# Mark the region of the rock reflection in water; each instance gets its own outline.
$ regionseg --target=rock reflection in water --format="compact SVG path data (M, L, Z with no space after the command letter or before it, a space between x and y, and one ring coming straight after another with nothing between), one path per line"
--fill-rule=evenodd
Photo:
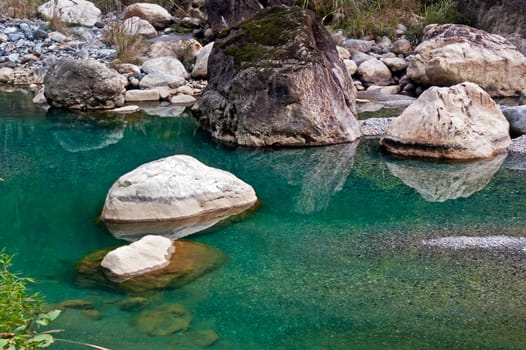
M466 198L472 195L472 194L485 188L490 181L492 177L499 169L506 158L506 154L501 154L492 159L475 161L467 163L441 163L411 160L393 160L385 162L390 172L408 186L415 189L425 200L432 202L443 202L447 200L461 198Z
M209 213L204 215L189 217L177 220L150 222L119 223L113 222L105 222L105 225L115 238L130 241L135 241L148 234L152 234L161 235L176 240L210 228L226 221L237 217L247 210L249 216L251 207L257 208L257 203L256 206L242 206Z
M52 134L61 147L68 152L75 153L102 149L111 145L118 143L124 136L124 130L126 129L127 123L124 117L106 116L102 116L98 118L91 116L85 116L81 113L76 114L68 114L64 115L56 114L48 114L48 119L52 119L56 121L52 129Z
M287 210L291 208L296 213L307 215L324 211L329 205L334 193L340 191L345 183L352 169L358 142L319 147L256 151L239 160L251 168L256 168L269 173L271 178L277 178L281 185L268 188L261 192L270 193L278 202L271 204L276 207L286 206ZM294 193L285 197L282 193Z

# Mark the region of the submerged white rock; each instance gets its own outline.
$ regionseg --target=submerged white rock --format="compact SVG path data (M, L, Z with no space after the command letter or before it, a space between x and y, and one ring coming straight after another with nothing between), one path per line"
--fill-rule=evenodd
M111 276L121 280L144 274L167 266L170 262L171 255L176 251L172 240L161 236L157 236L149 235L129 245L118 248L109 252L101 262L101 266L108 270Z
M461 236L445 237L427 240L422 240L422 245L426 246L450 249L509 249L526 250L526 237L517 237L502 235L496 235L494 236L487 236L483 237L479 236Z

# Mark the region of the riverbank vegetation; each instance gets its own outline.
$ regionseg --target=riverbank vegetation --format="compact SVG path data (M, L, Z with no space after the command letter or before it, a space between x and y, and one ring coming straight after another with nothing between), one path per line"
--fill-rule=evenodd
M297 0L297 5L311 9L324 18L325 23L337 28L343 28L349 36L358 37L387 35L392 37L395 33L397 23L403 23L408 29L408 37L415 42L421 37L422 31L425 26L432 23L466 23L466 16L460 14L457 10L457 0ZM14 17L23 18L35 15L37 6L44 2L44 0L4 0L0 5L0 11ZM188 0L143 0L146 2L157 3L179 16L184 16L184 10L188 5ZM125 0L92 0L94 4L105 13L112 11L120 11L130 2Z
M38 328L42 326L46 326L60 314L60 310L53 310L47 313L42 313L42 299L38 293L31 293L28 286L35 282L30 278L24 277L10 271L12 259L13 257L0 250L0 349L12 349L27 350L40 348L48 346L54 342L54 338L50 333L46 332L39 333Z

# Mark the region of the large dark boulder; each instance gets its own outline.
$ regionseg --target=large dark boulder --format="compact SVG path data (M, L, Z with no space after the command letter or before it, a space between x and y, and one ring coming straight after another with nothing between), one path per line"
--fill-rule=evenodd
M217 0L206 0L204 9L208 18L208 23L214 32L219 32L235 25L244 20L251 18L261 10L266 7L282 5L292 6L295 2L295 0Z
M110 109L124 105L124 96L127 79L114 70L109 68L103 64L91 59L83 60L77 60L69 58L63 58L50 68L44 79L45 89L44 93L48 102L52 107L84 110L97 109Z
M522 0L461 0L457 2L459 11L468 16L474 25L491 33L502 35L518 48L526 56L526 1Z
M264 10L253 18L232 28L216 41L208 62L209 84L196 108L202 113L201 125L210 132L214 138L224 142L250 146L266 146L273 145L298 146L332 144L353 141L360 136L359 125L355 117L355 92L352 81L338 56L335 46L326 30L311 11L299 8L272 7Z

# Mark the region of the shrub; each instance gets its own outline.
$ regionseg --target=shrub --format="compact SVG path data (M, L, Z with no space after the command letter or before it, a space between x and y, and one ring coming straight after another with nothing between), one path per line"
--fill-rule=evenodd
M54 342L54 338L51 334L44 332L38 333L37 330L40 326L46 326L60 314L60 310L54 310L45 314L41 312L42 298L37 294L30 294L27 285L35 282L32 279L14 274L9 270L12 258L4 253L4 251L0 251L0 349L13 349L26 350L35 349L48 346Z
M343 27L351 36L358 37L371 36L394 35L396 24L401 23L407 25L410 39L419 40L425 25L433 23L457 23L465 21L456 11L456 1L451 0L334 0L300 0L299 4L314 11L325 18L328 23L329 19L332 25Z
M103 35L103 40L106 44L115 48L117 52L117 60L123 63L137 63L146 46L145 41L141 35L137 33L130 33L128 29L122 22L115 21L108 24Z

